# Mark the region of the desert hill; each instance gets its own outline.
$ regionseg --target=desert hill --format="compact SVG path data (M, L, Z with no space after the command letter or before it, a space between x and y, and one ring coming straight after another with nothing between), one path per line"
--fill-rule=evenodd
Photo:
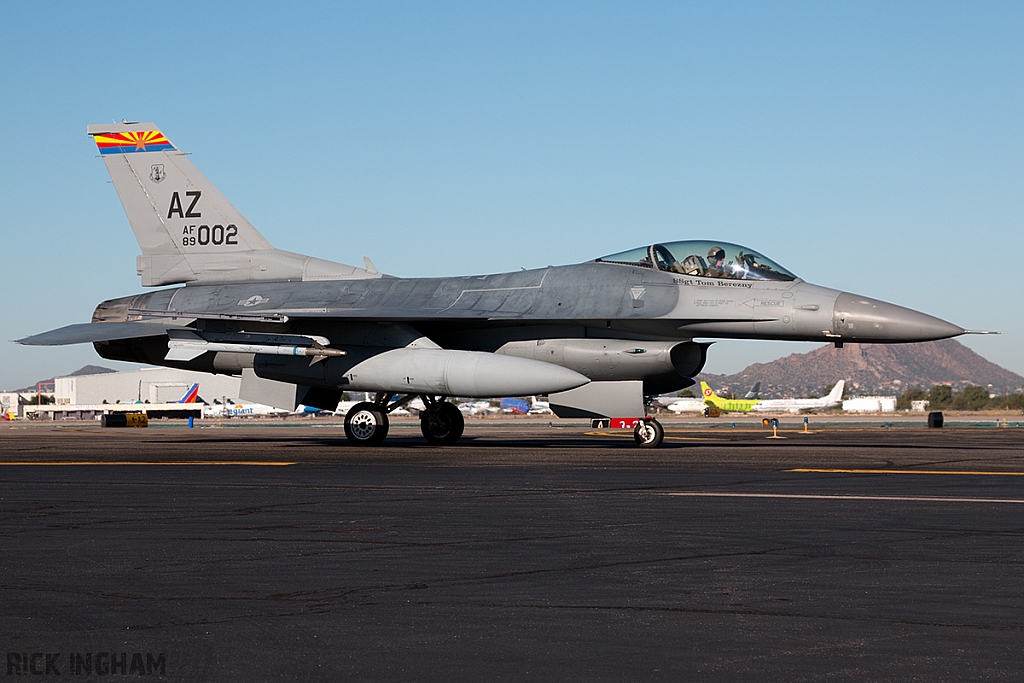
M79 376L97 374L102 374L116 372L116 370L101 366L91 365L86 365L67 376ZM55 378L41 380L38 384L34 384L29 387L16 390L16 391L26 393L34 393L40 384L43 392L53 391Z
M716 390L744 393L756 382L761 381L761 396L765 398L817 394L840 379L847 380L847 395L898 395L911 386L927 389L936 384L950 384L955 390L967 385L980 385L995 393L1024 391L1024 377L988 361L956 340L950 340L912 344L846 344L840 349L827 345L804 354L795 354L767 363L754 363L738 373L730 375L701 374L697 379L704 379Z

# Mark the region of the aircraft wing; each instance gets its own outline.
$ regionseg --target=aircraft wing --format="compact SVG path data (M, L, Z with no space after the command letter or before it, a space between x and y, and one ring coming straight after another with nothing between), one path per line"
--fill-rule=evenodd
M63 345L165 335L169 329L193 329L177 324L132 321L128 322L87 323L75 324L17 340L19 344L44 346Z

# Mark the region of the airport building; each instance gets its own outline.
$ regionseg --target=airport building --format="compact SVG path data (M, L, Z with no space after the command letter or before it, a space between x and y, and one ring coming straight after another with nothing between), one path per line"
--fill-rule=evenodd
M20 418L23 414L20 405L19 398L23 395L18 392L0 392L0 416L8 416L12 415Z
M116 372L88 375L57 377L55 383L56 405L90 405L126 403L143 403L160 404L178 401L192 384L199 383L199 398L209 404L227 398L238 400L240 378L227 375L218 375L167 368L153 368L126 372Z
M897 398L893 396L870 396L847 399L843 401L842 406L844 412L863 413L886 413L895 412L896 406Z

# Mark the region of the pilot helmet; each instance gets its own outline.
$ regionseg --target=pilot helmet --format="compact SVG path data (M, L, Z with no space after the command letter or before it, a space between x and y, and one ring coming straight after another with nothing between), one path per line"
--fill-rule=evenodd
M713 262L719 260L724 260L726 255L725 250L719 246L715 246L708 250L708 259Z

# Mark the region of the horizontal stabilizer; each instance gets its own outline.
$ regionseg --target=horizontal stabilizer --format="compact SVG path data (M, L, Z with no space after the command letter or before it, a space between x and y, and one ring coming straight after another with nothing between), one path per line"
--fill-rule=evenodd
M192 329L179 325L175 325L164 322L110 322L108 323L85 323L75 324L17 340L18 344L38 346L48 346L65 345L166 335L169 330L187 330Z

